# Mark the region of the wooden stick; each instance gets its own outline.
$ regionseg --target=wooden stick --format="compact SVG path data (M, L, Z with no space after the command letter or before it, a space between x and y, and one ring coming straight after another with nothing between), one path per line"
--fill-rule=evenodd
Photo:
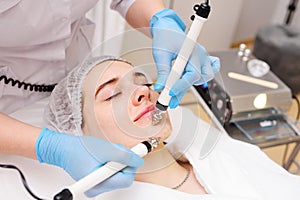
M242 81L258 85L273 89L277 89L278 88L278 84L277 84L273 82L267 81L260 79L259 79L244 75L233 72L229 72L228 75L231 78Z

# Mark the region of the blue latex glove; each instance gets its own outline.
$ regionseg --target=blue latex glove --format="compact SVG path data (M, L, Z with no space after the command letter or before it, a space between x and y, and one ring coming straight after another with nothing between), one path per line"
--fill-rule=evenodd
M150 32L153 39L152 48L152 52L158 72L158 77L154 89L157 90L162 90L164 87L172 66L172 61L176 58L186 36L185 32L185 24L175 12L169 9L163 9L153 16L150 21ZM170 108L174 108L178 106L181 100L184 95L192 85L200 85L214 78L215 74L219 72L220 66L220 60L216 57L208 56L204 47L197 42L186 66L182 76L170 90L170 96L172 96L169 105Z
M95 137L87 136L77 136L60 133L44 128L41 132L36 143L36 152L38 160L43 163L43 162L63 168L73 179L78 180L82 178L105 164L106 162L113 161L119 162L128 165L125 169L117 173L105 181L97 185L85 193L87 197L93 197L101 193L110 191L115 189L127 187L132 184L137 168L143 165L143 159L128 149L127 149L121 145L116 145L99 139Z

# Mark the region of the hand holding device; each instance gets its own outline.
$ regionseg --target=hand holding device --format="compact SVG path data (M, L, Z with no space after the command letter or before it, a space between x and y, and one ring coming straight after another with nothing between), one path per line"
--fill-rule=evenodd
M198 36L205 18L199 20L199 16L195 15L196 23L193 23L187 36L185 33L185 24L175 12L169 9L164 9L153 16L150 21L150 31L153 38L153 48L152 52L158 71L158 77L154 89L157 90L167 89L168 93L171 97L167 105L171 108L177 107L181 99L189 88L193 85L200 85L212 79L219 70L220 66L219 59L214 57L208 56L203 46L196 42ZM176 70L172 72L175 66L176 62L172 68L172 62L175 58L180 59L184 62L180 62L176 64L183 68L183 72ZM167 84L167 78L173 73L177 78L174 84L170 85ZM207 14L208 17L209 10Z
M126 165L121 163L115 162L109 162L105 164L105 165L84 177L72 185L64 189L54 197L54 200L73 200L74 197L79 194L93 187L98 184L99 185L108 178L112 176L127 167ZM141 157L143 157L149 153L153 150L158 147L161 138L157 138L153 137L147 140L142 142L131 148L131 152L132 151Z
M132 184L137 168L143 165L143 159L128 149L119 144L115 145L95 137L87 136L76 136L57 132L44 128L41 132L36 143L36 152L38 161L58 166L62 168L75 180L79 180L102 166L109 161L115 161L126 165L127 167L102 183L89 190L86 194L87 196L92 197L104 192L120 188L128 187Z

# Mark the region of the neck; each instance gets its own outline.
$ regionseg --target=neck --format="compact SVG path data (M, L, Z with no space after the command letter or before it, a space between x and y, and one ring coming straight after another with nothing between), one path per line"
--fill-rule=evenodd
M140 168L136 175L135 180L138 181L161 185L167 187L171 188L175 186L174 183L179 183L182 179L183 181L183 176L186 176L186 169L179 164L173 157L167 149L161 144L157 149L157 150L151 153L144 157L144 166Z

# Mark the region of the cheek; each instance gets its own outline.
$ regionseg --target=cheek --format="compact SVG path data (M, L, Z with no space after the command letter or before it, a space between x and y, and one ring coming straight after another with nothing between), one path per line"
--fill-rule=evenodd
M96 105L95 108L95 113L97 125L99 128L101 132L101 135L105 138L102 138L107 140L112 137L111 136L110 134L113 133L115 128L116 128L111 110L110 107L112 106L108 105L106 106Z
M160 95L156 92L152 90L151 91L151 100L155 102L158 100L159 96Z
M132 137L121 130L118 125L115 118L113 113L111 104L107 104L106 106L95 106L96 116L97 125L101 131L102 139L106 140L112 143L119 144L121 144L125 146L130 148L139 143L140 141Z

